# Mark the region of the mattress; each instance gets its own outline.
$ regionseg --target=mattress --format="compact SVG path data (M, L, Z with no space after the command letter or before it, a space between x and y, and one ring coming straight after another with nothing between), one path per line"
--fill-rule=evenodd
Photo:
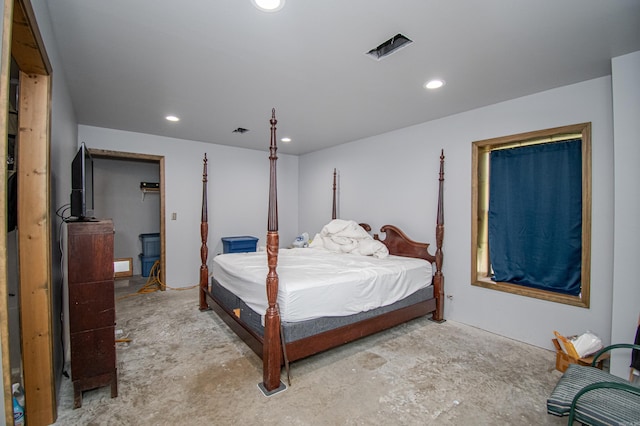
M285 322L298 322L324 317L335 317L348 316L389 305L401 300L421 289L432 285L432 265L425 260L398 256L391 256L381 259L363 255L333 253L321 249L295 248L279 250L277 271L279 278L278 302L281 319ZM255 312L264 313L267 308L266 289L267 261L265 252L235 253L219 255L213 259L213 277L221 286L234 294Z

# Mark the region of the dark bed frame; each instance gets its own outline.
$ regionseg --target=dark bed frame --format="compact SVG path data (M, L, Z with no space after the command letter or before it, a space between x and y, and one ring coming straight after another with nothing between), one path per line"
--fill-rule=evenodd
M267 240L266 246L268 269L266 280L266 289L268 306L265 317L264 336L259 335L214 297L209 286L209 273L207 264L208 250L206 242L208 237L207 196L207 159L205 153L203 169L203 186L201 224L201 258L199 304L200 310L213 309L220 317L263 361L263 381L259 386L268 392L274 392L281 388L281 368L284 363L292 362L398 325L431 313L433 321L443 322L444 294L444 277L442 271L443 256L442 247L444 232L443 199L444 165L444 155L441 151L440 160L436 234L436 251L434 256L428 252L429 244L416 242L407 237L400 229L392 225L384 225L379 231L386 233L385 239L380 241L386 245L390 254L424 259L436 265L433 280L433 298L348 325L326 331L316 335L291 342L284 342L281 336L281 321L276 302L277 298L279 281L277 270L279 243L277 203L276 152L276 123L275 110L272 109L270 151L270 178ZM334 168L332 218L336 219L336 172ZM370 225L361 224L367 231L371 231ZM377 233L374 238L379 239Z

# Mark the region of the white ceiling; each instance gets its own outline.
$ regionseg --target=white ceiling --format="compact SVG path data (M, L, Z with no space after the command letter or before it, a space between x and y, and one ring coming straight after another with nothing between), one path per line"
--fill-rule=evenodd
M288 0L282 10L276 13L259 12L249 0L47 0L61 64L69 87L78 122L82 124L262 150L268 149L271 108L277 109L278 137L290 136L291 144L278 143L280 153L302 154L514 98L610 74L610 58L640 50L640 1L636 0L314 0ZM364 54L399 32L414 42L379 62ZM436 91L425 91L422 84L435 77L446 79L446 86ZM179 123L169 123L163 118L169 113L182 117ZM243 134L231 133L239 126L251 130Z

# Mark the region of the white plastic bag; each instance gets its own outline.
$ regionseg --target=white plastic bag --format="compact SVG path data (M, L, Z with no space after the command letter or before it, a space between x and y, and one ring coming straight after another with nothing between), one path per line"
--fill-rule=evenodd
M579 357L583 358L595 353L603 347L601 340L598 336L591 332L589 330L583 334L574 338L571 341Z

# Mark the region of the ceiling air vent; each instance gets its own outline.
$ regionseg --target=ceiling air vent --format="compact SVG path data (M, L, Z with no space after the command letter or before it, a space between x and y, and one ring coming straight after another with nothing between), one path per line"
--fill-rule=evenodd
M406 46L413 41L401 34L398 34L366 53L369 56L375 59L375 60L379 60L393 53L401 48Z
M231 132L233 133L237 133L242 134L249 131L248 129L240 127L237 128Z

